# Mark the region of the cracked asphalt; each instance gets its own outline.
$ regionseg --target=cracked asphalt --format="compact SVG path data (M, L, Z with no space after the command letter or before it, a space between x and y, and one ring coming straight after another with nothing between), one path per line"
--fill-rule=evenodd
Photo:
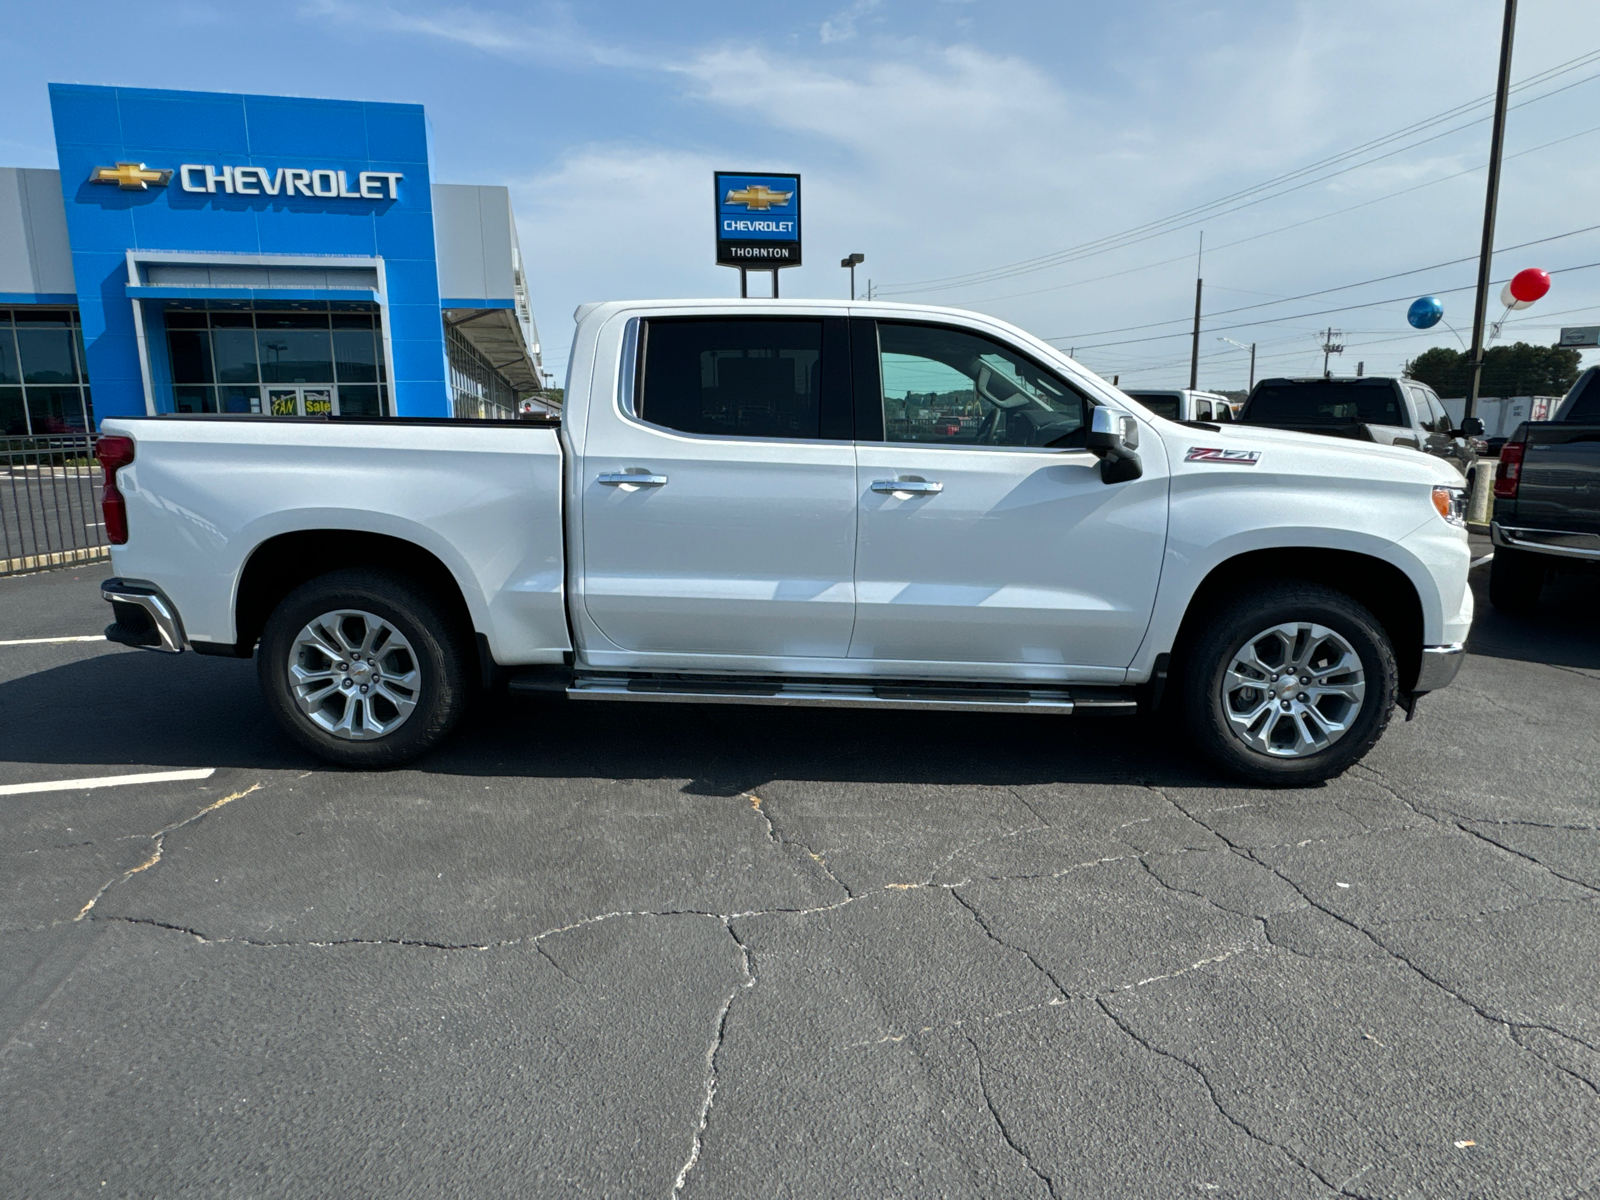
M0 646L0 785L210 767L208 779L0 795L0 1193L9 1196L389 1196L1600 1197L1600 638L1593 580L1554 586L1534 619L1511 621L1483 607L1463 674L1345 776L1319 789L1273 792L1237 786L1197 764L1172 729L1148 721L507 701L481 705L449 746L413 768L379 775L334 770L301 755L269 724L249 662L161 656L89 642ZM105 625L96 568L0 580L0 640L86 635Z

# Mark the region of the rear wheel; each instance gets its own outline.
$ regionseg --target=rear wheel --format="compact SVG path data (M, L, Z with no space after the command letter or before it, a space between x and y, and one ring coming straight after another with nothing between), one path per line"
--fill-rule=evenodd
M1513 549L1497 547L1490 565L1490 601L1497 610L1510 614L1526 614L1536 607L1545 580L1546 566L1540 556Z
M1191 643L1186 656L1179 694L1186 726L1199 749L1226 771L1261 784L1295 786L1320 782L1337 775L1364 756L1385 730L1396 698L1398 672L1388 635L1368 609L1338 591L1310 582L1268 583L1222 607Z
M397 765L420 755L444 737L458 720L468 695L466 661L459 632L434 599L405 579L374 570L354 569L326 574L295 589L268 619L257 654L258 675L273 715L293 739L320 757L342 765L371 768Z

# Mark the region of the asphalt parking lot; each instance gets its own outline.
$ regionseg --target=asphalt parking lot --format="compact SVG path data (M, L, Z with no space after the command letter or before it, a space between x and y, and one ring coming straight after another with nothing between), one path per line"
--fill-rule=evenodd
M1600 1197L1600 588L1579 579L1553 586L1535 619L1511 621L1487 609L1479 570L1480 619L1464 672L1345 777L1316 790L1271 792L1235 786L1194 763L1171 730L1145 721L507 701L479 708L447 747L412 769L374 775L332 770L298 753L269 723L249 662L147 654L90 640L0 645L0 1193L9 1196L905 1196ZM108 621L95 567L0 580L0 642L93 635ZM9 785L176 771L190 778L24 792Z

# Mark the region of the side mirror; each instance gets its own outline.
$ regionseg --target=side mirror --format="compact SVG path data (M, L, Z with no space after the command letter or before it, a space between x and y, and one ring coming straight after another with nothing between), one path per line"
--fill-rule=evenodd
M1463 419L1460 428L1457 432L1457 436L1468 437L1481 437L1485 431L1484 423L1480 418L1473 416Z
M1137 421L1105 406L1096 406L1092 411L1090 427L1086 435L1086 446L1101 459L1100 467L1103 482L1108 484L1131 481L1142 476L1142 463L1135 452L1139 439Z

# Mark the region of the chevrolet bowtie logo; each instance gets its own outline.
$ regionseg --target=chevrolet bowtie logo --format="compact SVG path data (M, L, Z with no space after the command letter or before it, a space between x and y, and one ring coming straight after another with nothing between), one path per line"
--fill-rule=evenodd
M150 185L167 186L174 172L168 169L147 169L144 163L118 162L115 167L98 167L91 172L90 182L116 185L125 190L147 190Z
M769 211L773 205L783 206L792 198L793 192L772 191L764 185L757 184L743 189L729 190L726 194L724 204L744 204L748 211Z

